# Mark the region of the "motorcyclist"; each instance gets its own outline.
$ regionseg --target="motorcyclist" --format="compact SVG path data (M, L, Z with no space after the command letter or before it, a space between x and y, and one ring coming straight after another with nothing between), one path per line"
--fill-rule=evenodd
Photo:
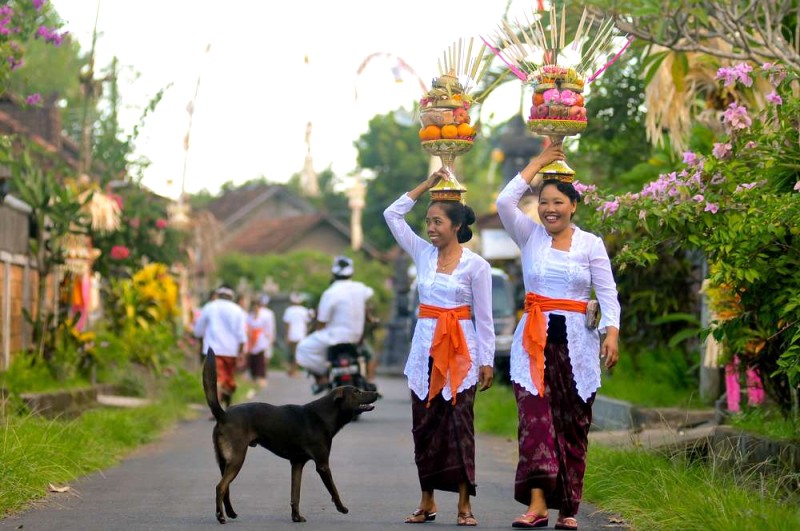
M328 368L327 351L330 346L345 343L358 344L362 339L366 316L366 302L374 293L373 289L360 282L351 279L354 273L353 260L345 256L338 256L334 258L331 271L333 276L331 284L322 295L317 312L317 330L298 343L296 357L298 365L306 369L316 379L312 389L316 394L328 385Z

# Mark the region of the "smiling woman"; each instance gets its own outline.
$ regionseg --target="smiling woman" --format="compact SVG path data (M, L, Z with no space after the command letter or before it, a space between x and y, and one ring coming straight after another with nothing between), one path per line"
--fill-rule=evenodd
M511 350L511 376L519 414L519 457L515 485L515 499L526 506L526 512L512 523L513 528L547 527L548 508L558 509L559 515L555 529L577 529L576 516L581 499L592 404L600 381L599 353L606 358L606 366L610 368L616 363L618 355L619 306L615 282L606 250L600 238L579 229L570 221L581 198L571 183L554 180L542 181L542 169L554 161L563 160L564 154L560 144L552 144L536 157L506 186L497 199L497 211L504 226L520 249L526 294L525 313L516 330ZM538 213L543 225L538 225L518 208L519 199L530 186L541 186ZM598 329L587 323L586 316L592 290L596 292L603 312L599 327L606 336L601 347Z
M475 215L471 208L460 201L438 199L431 202L426 213L426 229L430 243L415 234L404 218L423 193L433 190L450 173L442 167L412 190L399 198L384 211L384 216L397 243L413 258L417 273L417 288L419 295L419 314L404 372L412 393L412 416L415 457L422 494L419 504L406 519L406 523L422 523L436 519L437 507L434 490L459 492L457 521L459 525L478 525L472 512L470 498L475 494L474 400L479 387L481 391L489 388L493 381L494 335L492 307L492 282L489 262L461 245L472 238L471 224L475 222Z

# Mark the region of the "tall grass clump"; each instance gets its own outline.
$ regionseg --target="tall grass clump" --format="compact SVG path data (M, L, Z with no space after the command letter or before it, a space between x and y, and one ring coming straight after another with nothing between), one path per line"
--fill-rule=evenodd
M727 531L733 529L745 531L784 530L800 529L800 496L786 489L787 477L767 477L754 468L740 473L719 465L712 458L704 462L691 462L683 456L670 456L638 449L618 450L593 444L589 452L583 497L607 510L621 514L635 529L659 530L666 529Z

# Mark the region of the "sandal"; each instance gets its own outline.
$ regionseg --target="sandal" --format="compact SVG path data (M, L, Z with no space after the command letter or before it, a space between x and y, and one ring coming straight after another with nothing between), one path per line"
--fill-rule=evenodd
M406 518L404 522L412 524L424 523L434 521L437 515L436 511L430 512L421 508L417 508Z
M515 519L512 523L512 527L517 528L532 528L547 527L549 523L548 517L547 515L541 516L534 513L526 513Z
M472 512L467 513L458 513L457 520L457 526L477 526L478 523Z
M578 527L577 520L573 517L563 517L558 519L554 527L555 529L560 530L564 530L577 531Z

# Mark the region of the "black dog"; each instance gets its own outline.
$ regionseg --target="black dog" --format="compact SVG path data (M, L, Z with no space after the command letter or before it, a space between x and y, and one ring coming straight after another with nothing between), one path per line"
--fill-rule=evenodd
M221 524L226 523L225 513L230 518L238 517L231 505L229 487L243 465L248 447L258 445L291 462L291 517L294 522L304 522L305 518L299 514L299 504L302 470L307 461L312 460L338 511L345 514L349 511L342 503L332 478L329 462L332 440L336 433L360 413L374 409L373 403L378 399L378 393L362 391L354 387L340 387L321 398L304 405L286 405L278 406L265 403L243 403L223 410L218 399L215 354L209 349L203 372L203 385L207 402L217 422L213 431L213 442L222 477L216 488L216 517Z

